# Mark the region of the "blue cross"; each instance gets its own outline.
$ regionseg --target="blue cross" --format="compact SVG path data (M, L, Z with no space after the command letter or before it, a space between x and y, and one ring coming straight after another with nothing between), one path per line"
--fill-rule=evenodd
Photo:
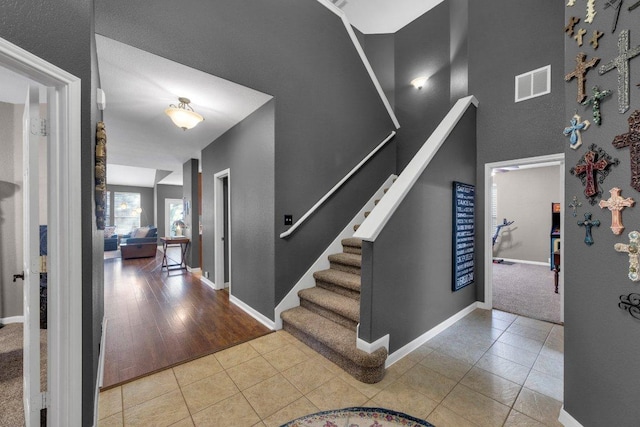
M565 136L569 136L570 142L570 146L572 149L576 149L581 146L582 143L580 131L585 130L589 127L590 123L587 119L581 122L580 121L580 116L574 115L570 121L570 126L565 128L563 132Z

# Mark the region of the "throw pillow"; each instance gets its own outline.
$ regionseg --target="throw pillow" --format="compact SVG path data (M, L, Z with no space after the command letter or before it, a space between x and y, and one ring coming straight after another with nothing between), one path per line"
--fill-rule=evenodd
M116 226L105 226L104 233L104 238L109 238L115 234Z
M133 237L138 238L142 238L146 237L149 231L149 228L147 227L140 227L135 230L134 231L131 236L133 239Z

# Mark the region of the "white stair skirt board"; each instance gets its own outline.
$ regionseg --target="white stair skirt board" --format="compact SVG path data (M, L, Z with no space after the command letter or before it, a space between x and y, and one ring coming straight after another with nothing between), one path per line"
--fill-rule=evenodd
M381 199L384 194L384 189L390 187L397 176L392 174L365 205L354 217L327 248L310 267L283 299L275 308L275 329L282 329L282 321L280 314L288 309L296 307L300 305L298 294L300 290L307 289L315 286L314 272L330 268L328 256L332 254L342 252L342 239L352 237L354 233L353 230L354 225L359 224L363 222L365 212L373 210L375 206L375 199Z
M100 342L99 358L98 365L97 379L96 383L94 401L94 426L98 426L99 408L99 396L100 390L103 385L104 369L104 365L106 345L106 338L108 319L104 316L102 324L102 334Z
M494 259L501 259L505 261L510 262L522 264L536 265L545 266L550 266L549 262L543 262L524 260L504 258L503 258L499 256L495 256Z
M9 324L18 323L24 323L24 316L11 316L13 317L1 318L0 319L0 324L5 324L5 325Z
M452 316L404 346L388 356L385 367L388 368L401 359L437 335L442 332L473 311L478 307L478 302L475 302Z
M200 279L200 281L214 290L218 290L216 287L215 283L208 279L203 276L201 276Z
M272 330L276 329L273 321L257 311L251 307L234 296L230 294L229 297L229 301L240 308L252 317L261 323L268 328Z
M560 412L558 420L563 426L568 427L584 427L576 420L565 410L564 405L563 405Z

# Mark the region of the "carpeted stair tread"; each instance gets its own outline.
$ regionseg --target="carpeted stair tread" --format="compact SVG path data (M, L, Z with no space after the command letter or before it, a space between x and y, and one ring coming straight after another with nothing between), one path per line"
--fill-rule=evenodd
M299 291L298 295L301 300L306 300L322 308L327 311L346 318L357 324L359 322L360 302L351 298L341 295L319 287L313 287ZM321 312L317 314L323 315ZM330 316L331 318L335 316Z
M361 277L358 275L334 269L327 269L314 272L313 276L318 281L332 284L355 291L360 291L361 283Z
M286 311L281 314L283 321L298 330L303 331L305 335L323 344L337 353L359 366L366 367L374 367L383 366L387 356L387 352L384 347L377 350L370 354L356 348L356 332L335 323L302 307L296 307Z
M341 244L344 246L355 247L361 248L362 246L362 239L353 237L349 237L351 238L346 238L341 240Z
M361 267L361 261L362 257L358 254L342 253L333 254L328 257L329 261L335 263L356 267Z

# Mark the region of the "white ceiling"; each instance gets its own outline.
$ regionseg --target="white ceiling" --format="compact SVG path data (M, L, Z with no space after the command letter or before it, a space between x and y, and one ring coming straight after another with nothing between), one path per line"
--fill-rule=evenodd
M178 175L165 178L161 183L182 183L182 164L191 158L199 158L201 150L268 101L271 96L188 67L96 34L98 59L101 82L101 89L105 92L106 106L103 117L107 134L107 159L109 166L107 180L108 184L137 182L139 186L154 187L155 170L176 171ZM190 98L192 107L206 119L193 129L184 131L174 125L164 111L171 104L177 104L180 96ZM126 166L130 168L113 168L113 165Z
M444 0L330 0L343 10L347 16L351 24L364 34L373 34L394 33L442 2Z

